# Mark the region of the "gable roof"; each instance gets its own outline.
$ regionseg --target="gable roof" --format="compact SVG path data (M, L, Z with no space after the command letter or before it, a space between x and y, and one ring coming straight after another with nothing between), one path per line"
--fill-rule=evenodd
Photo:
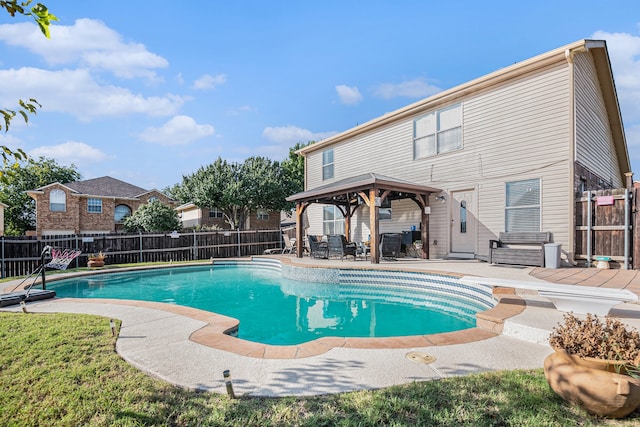
M69 183L65 183L64 185L79 194L108 197L118 197L133 198L147 192L147 190L142 188L117 179L107 176L103 177Z
M622 174L631 170L630 162L623 127L617 94L605 40L588 40L584 39L564 46L526 60L514 64L486 75L438 93L349 129L338 134L301 148L297 153L303 155L326 148L334 144L365 133L372 131L389 124L434 109L443 104L456 101L469 94L477 92L531 71L562 61L570 62L573 53L588 51L592 53L610 124L616 153Z
M428 194L442 191L439 189L410 182L405 180L398 179L375 173L368 173L347 178L292 195L286 198L287 201L312 201L318 203L347 203L352 193L374 188L379 189L388 189L400 194L405 193L404 197L400 196L395 196L392 198L401 198L410 197L409 194Z
M61 186L69 190L75 195L93 196L100 197L120 198L137 199L146 194L154 192L162 193L157 190L148 190L108 176L103 177L66 183L64 184L57 182L46 185L34 190L27 191L27 193L36 194L41 193L46 189L53 186Z

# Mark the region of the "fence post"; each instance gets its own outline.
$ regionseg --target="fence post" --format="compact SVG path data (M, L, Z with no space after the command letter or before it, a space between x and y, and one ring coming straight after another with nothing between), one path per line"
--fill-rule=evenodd
M79 249L79 246L78 235L74 235L75 237L75 248L78 249ZM79 268L79 258L77 255L75 258L75 264L76 268Z
M198 259L197 252L197 236L195 228L193 231L193 260L197 260Z
M586 236L587 242L587 268L591 267L592 235L592 194L589 190L587 198L587 231Z
M139 262L142 263L143 261L143 242L142 233L143 232L139 231Z
M640 206L639 197L640 190L637 188L633 188L632 205L633 218L632 222L633 232L633 249L631 252L631 256L633 260L633 270L640 270Z
M240 234L240 230L238 227L237 231L237 235L238 249L238 257L241 257L241 241Z
M631 229L630 218L630 211L631 207L630 198L630 192L628 188L625 191L625 203L624 207L625 211L625 223L624 246L624 269L627 270L629 269L629 257L630 253L629 249Z
M5 237L3 234L2 239L2 268L1 277L3 278L7 277L5 275Z

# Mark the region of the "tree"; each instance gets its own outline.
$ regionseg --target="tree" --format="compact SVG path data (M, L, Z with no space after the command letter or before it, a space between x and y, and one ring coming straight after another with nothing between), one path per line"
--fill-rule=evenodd
M44 5L39 3L28 9L33 0L20 1L16 0L0 0L0 7L5 9L10 16L14 18L16 14L32 17L38 25L45 37L50 38L50 33L49 28L52 21L57 21L57 17L49 12L48 8ZM2 116L4 122L4 131L8 131L12 120L19 114L27 124L29 114L36 114L38 107L42 107L35 99L31 98L28 101L18 100L18 108L0 108L0 116ZM0 172L0 181L4 181L9 174L18 166L18 162L28 159L26 154L22 149L12 150L6 146L0 146L0 150L3 160L3 168ZM13 160L13 164L10 169L6 167ZM3 126L0 122L0 130L3 130Z
M190 201L200 208L217 208L222 211L226 221L232 229L243 228L249 215L259 209L274 210L278 211L284 209L286 205L287 188L286 177L279 163L263 157L250 157L243 163L230 163L220 158L210 165L201 168L193 174L188 176L183 176L183 181L179 188L173 187L170 191L173 196L184 202Z
M69 167L58 165L55 160L41 157L36 160L32 159L19 163L13 170L11 174L5 176L4 181L0 182L0 201L9 206L5 210L5 233L9 235L23 235L25 231L35 229L35 201L24 192L57 182L64 183L72 182L82 179L74 164Z
M126 231L134 231L157 232L173 231L181 228L181 224L176 211L169 206L165 205L155 200L141 206L130 216L126 217L123 224Z
M307 144L299 142L294 146L289 149L289 157L282 162L281 165L284 171L287 187L286 192L290 195L304 191L304 157L295 152L299 150L315 142L316 141L310 141L306 143ZM289 203L287 207L289 209L293 209L294 205L293 203Z

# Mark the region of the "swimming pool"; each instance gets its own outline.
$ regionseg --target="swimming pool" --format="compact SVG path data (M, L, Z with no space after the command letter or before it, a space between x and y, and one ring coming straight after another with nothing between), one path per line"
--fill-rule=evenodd
M342 276L329 281L307 281L322 278L321 269L299 269L284 272L272 264L243 265L230 263L225 265L212 265L100 274L50 282L48 288L56 291L58 297L89 298L108 298L162 302L187 306L222 314L239 320L238 338L271 345L294 345L327 336L348 337L380 337L422 335L460 330L475 327L475 314L492 306L491 299L476 290L458 294L437 289L452 278L432 281L432 286L428 286L421 275L393 272L336 271ZM302 270L313 270L314 275Z

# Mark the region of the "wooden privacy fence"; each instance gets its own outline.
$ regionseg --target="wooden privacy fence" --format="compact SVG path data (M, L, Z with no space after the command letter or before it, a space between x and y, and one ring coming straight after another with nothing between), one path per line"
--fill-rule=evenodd
M596 257L601 256L608 257L622 268L629 269L635 269L639 267L634 251L640 248L634 248L634 242L638 242L640 227L636 227L637 193L638 189L612 189L608 190L588 191L576 199L575 216L576 220L575 241L575 260L584 260L586 266L591 266Z
M102 251L106 256L106 264L115 264L151 262L167 262L250 256L262 254L265 249L282 248L281 230L222 230L207 232L140 233L87 235L45 236L41 238L2 236L1 241L1 278L28 275L40 264L42 251L46 245L61 249L80 249L83 253L70 264L70 268L86 266L89 255Z

